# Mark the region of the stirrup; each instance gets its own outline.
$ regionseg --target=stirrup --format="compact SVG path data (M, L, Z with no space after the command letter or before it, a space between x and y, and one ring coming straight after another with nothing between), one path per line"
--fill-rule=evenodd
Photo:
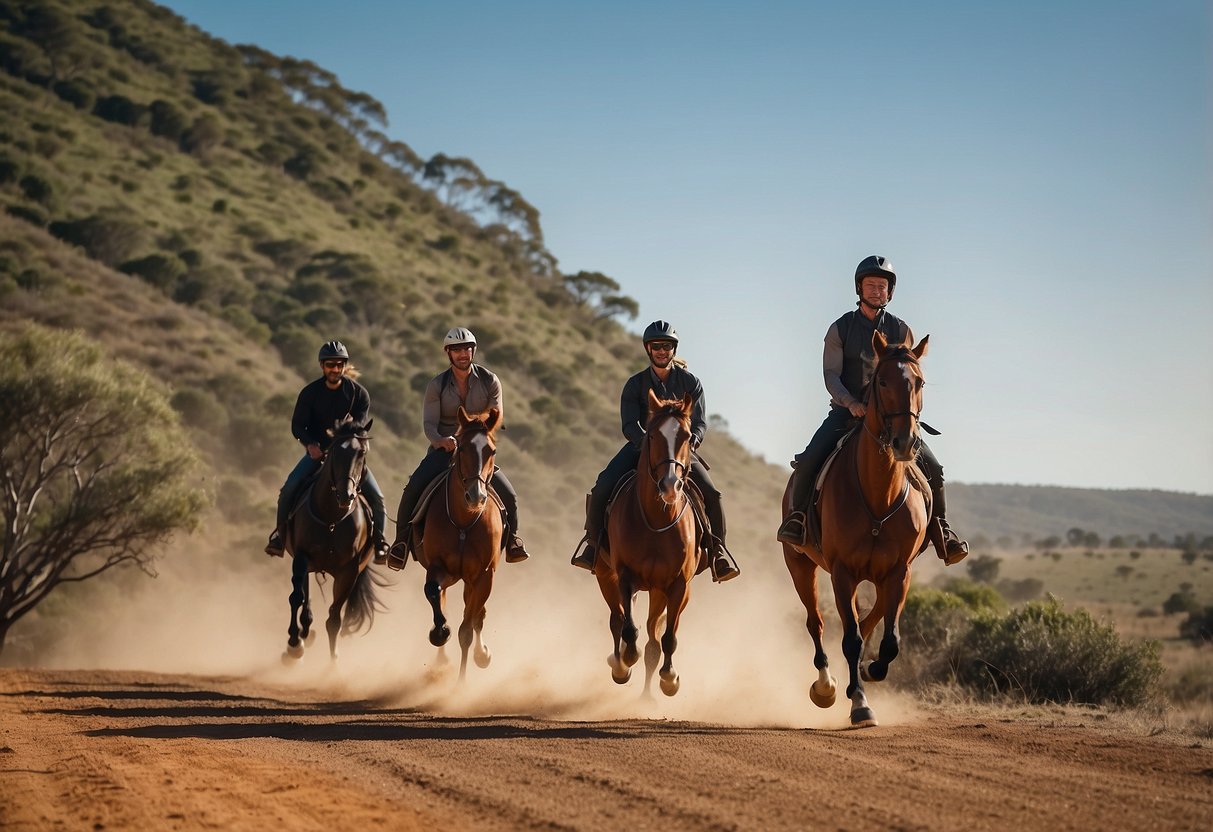
M574 566L593 572L596 559L596 547L591 543L588 535L578 543L578 548L570 562Z
M387 566L394 571L400 571L406 566L408 554L406 544L404 540L398 540L391 545L385 561Z
M714 582L721 583L726 582L741 575L738 567L733 564L727 556L721 554L714 557L711 563L710 571Z
M791 545L804 546L807 532L807 517L805 513L797 510L789 513L779 528L777 535L777 540Z
M939 520L945 550L937 553L947 566L954 565L965 559L969 553L967 541L960 540L954 531L947 525L946 521Z
M382 565L386 563L389 555L389 547L385 540L381 538L373 543L374 555L372 561L374 565Z

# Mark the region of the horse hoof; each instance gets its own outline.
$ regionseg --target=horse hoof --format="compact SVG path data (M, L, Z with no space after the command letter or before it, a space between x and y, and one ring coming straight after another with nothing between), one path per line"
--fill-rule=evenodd
M290 665L302 659L304 651L302 644L294 646L289 645L282 655L282 660L283 664Z
M612 679L618 684L622 685L627 683L630 679L632 672L630 668L616 659L613 655L608 658L608 665L610 666Z
M475 651L473 657L476 665L481 668L486 668L490 665L492 656L488 648L486 647L481 650Z
M636 664L640 657L639 649L635 643L630 643L625 645L621 655L622 660L625 665L630 667Z
M888 669L888 663L881 663L878 659L860 666L860 674L862 679L866 682L880 682L886 680Z
M443 625L440 627L434 627L429 634L429 640L433 646L440 647L446 644L450 637L451 631L448 625Z
M672 673L668 675L663 673L660 679L660 686L663 693L667 696L672 697L677 693L680 687L680 679L677 673Z
M824 685L819 681L812 684L809 690L809 696L814 705L820 708L829 708L836 702L836 687L834 684Z
M870 707L860 707L852 710L850 717L851 724L853 728L857 728L876 727L879 723L875 717L874 713Z

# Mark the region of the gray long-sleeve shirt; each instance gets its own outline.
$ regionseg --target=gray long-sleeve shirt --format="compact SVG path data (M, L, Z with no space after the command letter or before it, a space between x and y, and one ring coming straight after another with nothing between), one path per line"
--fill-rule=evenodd
M823 360L825 386L830 394L832 405L848 409L852 403L860 403L875 367L875 355L872 345L872 335L878 327L891 343L902 343L913 338L912 330L905 322L884 310L874 320L870 320L856 309L843 315L829 327L825 336Z
M472 364L469 378L466 398L461 397L453 370L448 369L434 377L427 386L424 397L423 410L423 430L432 447L439 447L442 439L454 435L458 426L457 416L459 407L463 406L469 414L483 413L494 407L503 413L501 385L496 375L482 366Z

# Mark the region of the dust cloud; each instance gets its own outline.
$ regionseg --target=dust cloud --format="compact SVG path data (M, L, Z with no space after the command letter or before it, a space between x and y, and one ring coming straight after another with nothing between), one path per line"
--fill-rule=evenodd
M332 582L311 579L315 637L302 660L285 662L290 562L262 555L257 540L203 542L195 538L177 543L161 561L157 580L127 580L118 594L101 593L72 609L72 625L32 662L49 668L134 670L243 677L295 693L457 716L520 715L571 721L638 719L690 720L738 727L841 728L848 726L845 665L839 647L840 633L828 594L822 605L827 618L826 644L839 695L833 708L820 710L808 700L807 689L816 678L803 612L774 541L732 541L744 574L728 584L713 584L706 572L696 577L679 629L674 664L682 683L675 697L664 696L655 677L650 700L642 698L645 671L643 656L625 686L613 683L606 660L612 649L607 607L592 576L568 565L569 553L552 545L531 546L532 559L522 564L500 564L489 604L483 639L493 654L490 666L481 670L469 656L466 681L458 684L458 624L462 614L462 584L447 590L447 613L453 636L441 652L427 642L432 615L422 592L423 570L413 561L400 573L372 567L384 584L376 591L382 608L369 632L338 639L339 661L330 662L324 625ZM884 686L868 685L869 699L883 725L917 720L913 700ZM648 595L639 594L634 611L642 628Z

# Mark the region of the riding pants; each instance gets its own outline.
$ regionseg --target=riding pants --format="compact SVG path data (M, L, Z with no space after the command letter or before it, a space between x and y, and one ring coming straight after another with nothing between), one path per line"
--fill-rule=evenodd
M452 452L432 446L410 477L403 491L397 513L397 536L399 540L403 527L409 522L417 507L418 501L428 485L451 465ZM506 511L506 521L514 534L518 534L517 493L503 472L495 469L491 481L491 485L501 499Z
M831 406L831 410L803 451L795 456L796 467L792 479L791 509L808 512L811 494L821 468L839 441L850 429L854 419L847 408ZM927 444L920 437L917 458L918 467L922 470L935 497L936 515L943 517L939 509L943 504L943 488L944 484L943 467Z
M596 546L604 526L606 507L617 485L628 473L636 470L639 460L640 450L628 443L621 448L599 475L591 491L585 526L588 540ZM712 533L723 543L725 539L726 527L722 504L722 496L712 480L705 465L693 454L692 461L688 475L702 493L709 522L712 527Z
M288 514L298 497L300 490L310 477L320 469L323 460L314 460L306 452L288 476L279 493L276 518L277 527L282 533L287 525ZM386 530L386 513L384 496L370 468L365 466L359 489L366 497L371 509L373 521L377 534L382 536Z

